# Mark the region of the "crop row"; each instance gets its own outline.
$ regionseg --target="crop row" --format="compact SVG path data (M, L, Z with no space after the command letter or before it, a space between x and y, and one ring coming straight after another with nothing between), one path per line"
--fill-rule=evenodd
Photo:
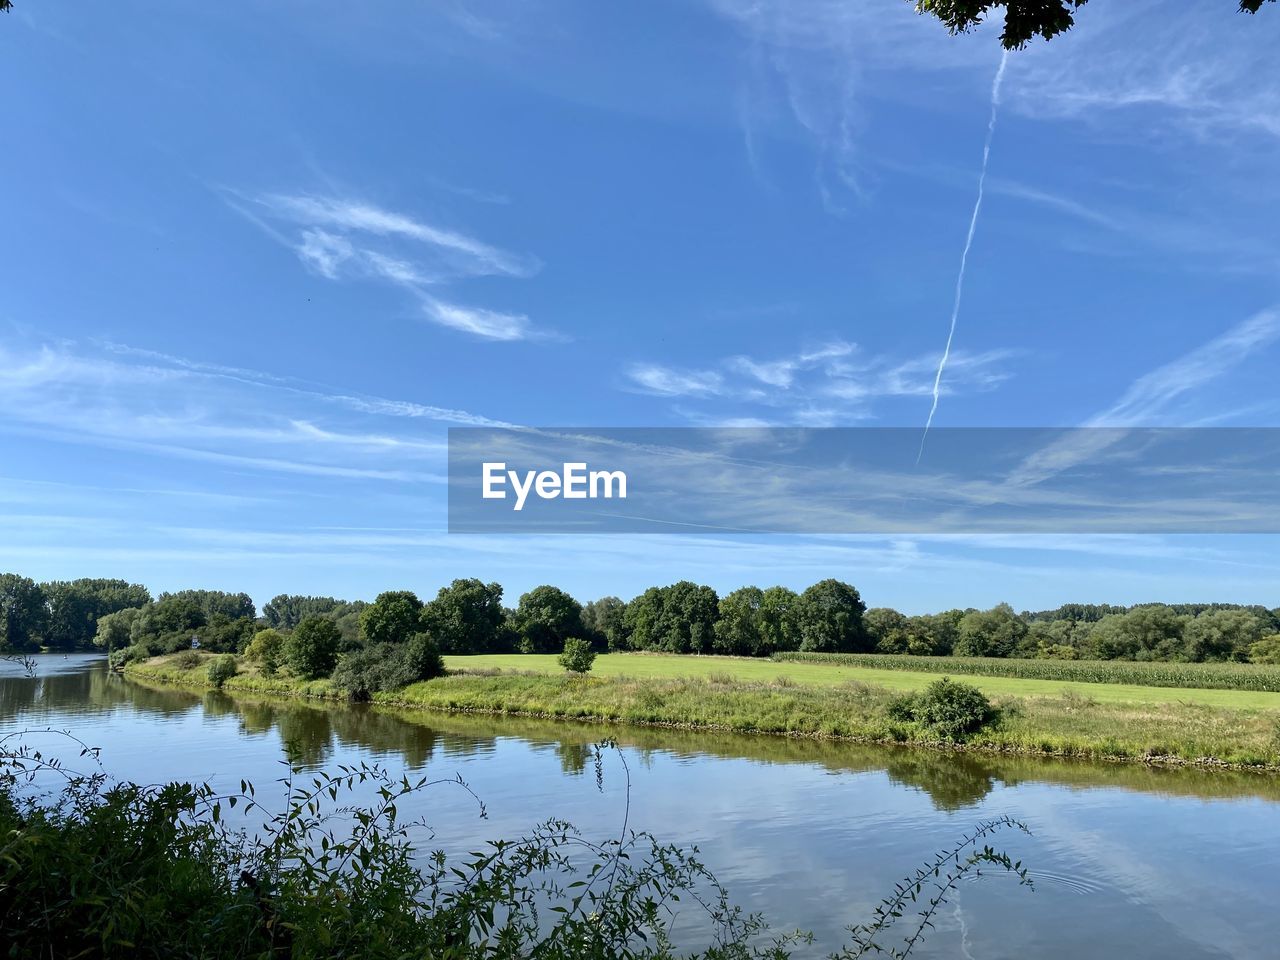
M1241 663L1197 663L986 658L947 656L942 657L876 654L787 652L774 654L772 660L786 662L828 663L835 665L956 675L968 675L1183 688L1226 689L1280 693L1280 667Z

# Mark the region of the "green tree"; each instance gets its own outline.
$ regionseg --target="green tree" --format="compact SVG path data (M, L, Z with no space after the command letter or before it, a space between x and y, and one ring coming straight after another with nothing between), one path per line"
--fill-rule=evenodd
M761 653L763 646L761 626L761 609L764 593L760 588L747 585L720 598L718 606L719 616L714 626L714 651L721 654L741 656L755 656Z
M267 628L256 632L245 650L245 658L260 663L265 674L269 676L274 674L282 663L285 639L278 631L272 628Z
M141 607L151 601L150 593L144 586L117 579L94 579L86 578L72 581L56 581L41 585L49 606L46 644L51 647L64 650L89 648L93 643L100 618L125 609Z
M1249 658L1251 662L1256 663L1274 665L1280 665L1280 633L1266 637L1250 645L1249 652Z
M1192 618L1180 614L1164 604L1150 604L1132 608L1124 614L1107 616L1097 623L1089 635L1089 655L1097 659L1186 660L1185 629Z
M104 616L98 620L96 632L92 642L96 646L104 648L108 652L129 646L132 642L132 630L134 622L142 612L140 608L128 608Z
M1234 660L1245 660L1248 656L1250 646L1264 636L1264 623L1255 614L1243 609L1232 610L1221 609L1202 612L1192 620L1186 623L1184 630L1185 657L1192 662Z
M764 590L761 598L759 625L761 640L760 654L766 656L776 652L799 650L800 632L797 616L798 593L784 586L774 586Z
M589 642L580 638L570 638L565 641L563 650L558 659L558 663L567 671L579 674L585 674L590 671L594 662L596 655Z
M959 622L954 654L958 656L979 657L1009 657L1015 654L1028 629L1026 624L1007 603L1002 603L986 611L969 611Z
M37 649L42 641L48 625L48 610L44 593L35 581L17 574L0 574L0 652L27 652Z
M876 652L890 654L906 654L909 648L908 619L905 615L891 608L871 608L866 611L863 617L863 623L868 635L868 642Z
M329 676L333 671L337 661L340 634L335 624L325 617L313 615L304 619L286 639L283 652L285 662L296 675L305 679L313 679Z
M670 653L706 653L711 651L715 625L719 612L717 595L713 589L686 580L668 586L650 588L627 605L625 621L633 648L643 650L660 650Z
M583 623L597 648L614 651L628 649L627 630L625 624L625 611L626 605L619 597L607 596L597 600L588 602L583 609Z
M297 626L307 615L331 615L338 607L345 606L344 602L331 597L325 597L281 594L276 596L263 607L263 616L268 626L278 629L289 630Z
M423 602L412 591L388 591L378 595L373 603L360 614L361 633L367 644L379 644L386 643L397 644L405 642L421 628Z
M809 587L800 595L797 605L797 617L800 633L800 650L810 652L866 652L868 648L867 637L863 623L864 603L855 587L834 579L826 579Z
M569 638L583 638L587 632L583 622L582 607L572 596L554 586L544 585L537 587L521 596L511 623L518 636L519 649L523 653L552 653L564 648Z
M494 651L499 645L504 618L504 612L501 602L503 590L497 582L486 584L478 579L455 579L448 587L441 588L436 598L426 604L422 613L422 626L438 643L442 652L448 654L476 654Z
M169 652L189 643L191 637L207 624L208 618L197 600L189 596L175 595L164 595L158 600L141 608L131 624L131 642L147 646L151 653Z
M167 599L190 602L200 609L206 620L220 614L230 620L244 619L256 619L256 607L247 593L230 593L216 590L188 589L160 595L159 600L163 601Z
M912 0L918 12L935 16L954 34L966 32L985 20L992 9L1004 8L1004 27L999 40L1005 49L1018 49L1037 36L1048 40L1071 29L1075 21L1075 14L1088 0ZM1239 0L1238 8L1241 12L1256 13L1267 0Z

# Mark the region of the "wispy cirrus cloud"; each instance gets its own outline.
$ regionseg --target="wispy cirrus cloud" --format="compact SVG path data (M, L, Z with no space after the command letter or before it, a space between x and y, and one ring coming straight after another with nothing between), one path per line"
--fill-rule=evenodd
M1018 59L1018 83L1011 88L1011 106L1040 119L1067 118L1092 124L1118 112L1152 130L1189 132L1201 138L1255 134L1280 138L1280 79L1272 68L1275 44L1280 37L1280 23L1269 10L1252 17L1210 4L1173 6L1148 0L1135 0L1121 5L1088 5L1064 44L1032 45Z
M1202 411L1191 414L1178 404L1223 377L1280 340L1280 309L1273 308L1259 312L1185 354L1138 377L1114 403L1088 418L1081 426L1106 429L1076 431L1029 456L1007 480L1009 487L1021 487L1039 483L1075 466L1103 455L1123 440L1125 431L1117 428L1194 425L1206 419Z
M242 471L338 478L411 482L438 480L444 462L446 424L508 426L503 422L453 409L394 399L339 392L315 384L247 369L199 362L117 344L100 345L57 342L22 348L0 343L0 432L45 438L79 446L131 450L171 459L204 462ZM412 427L406 420L425 422Z
M307 269L328 280L362 280L389 283L413 295L422 316L428 322L487 340L504 341L552 339L559 336L534 326L527 315L458 303L435 292L441 286L476 277L530 278L542 268L538 258L509 251L461 232L359 200L341 197L275 193L250 197L230 196L231 205L268 231L271 236L292 249Z
M884 355L863 356L854 343L837 340L799 350L791 355L768 358L732 355L704 368L675 367L651 362L633 364L625 370L626 389L686 401L676 412L697 424L739 425L794 424L822 426L874 417L876 401L894 398L931 396L937 354L905 359ZM980 353L956 351L950 360L948 381L941 386L944 393L984 391L994 389L1010 376L1003 363L1015 355L1014 351L996 350ZM688 406L692 401L719 404L715 410Z

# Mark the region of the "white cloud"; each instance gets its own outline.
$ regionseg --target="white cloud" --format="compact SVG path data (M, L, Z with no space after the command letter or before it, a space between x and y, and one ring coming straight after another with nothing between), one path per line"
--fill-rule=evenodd
M1181 357L1138 378L1115 404L1091 418L1085 426L1113 426L1152 425L1166 414L1174 401L1216 379L1246 360L1258 350L1280 339L1280 310L1270 309L1257 314Z
M429 297L423 300L424 314L434 323L473 334L486 339L506 341L528 339L535 335L527 316L461 306Z
M458 410L391 399L345 394L255 371L204 364L115 344L98 353L67 342L20 350L0 344L0 430L86 446L131 450L182 460L195 460L255 471L328 477L420 482L438 480L445 456L445 437L438 425L389 430L374 419L387 417L473 425L496 425L500 422Z
M536 258L507 251L460 232L435 225L363 201L310 195L269 194L257 197L229 199L232 206L266 230L270 236L290 247L309 270L329 280L378 280L406 290L420 299L423 315L433 323L483 339L505 341L554 338L550 333L536 329L525 315L457 305L428 292L434 287L472 277L493 276L528 278L542 267Z
M937 354L901 360L885 355L859 358L855 344L837 340L781 357L764 359L735 354L706 369L690 369L651 363L634 363L625 373L633 388L662 397L733 403L732 411L697 409L684 405L675 412L697 424L745 423L751 425L786 423L810 426L825 426L872 417L874 401L890 398L931 396ZM948 368L951 375L942 387L943 393L992 390L1011 375L1002 365L1016 353L1006 349L980 353L954 352ZM744 406L762 408L745 412Z
M628 377L643 391L666 397L709 396L719 394L724 379L716 372L681 369L654 364L635 364L627 372Z

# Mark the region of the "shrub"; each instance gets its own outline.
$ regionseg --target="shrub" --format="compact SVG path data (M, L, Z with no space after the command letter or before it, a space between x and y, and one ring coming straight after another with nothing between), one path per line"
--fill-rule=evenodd
M235 655L223 654L214 658L210 663L208 669L208 679L216 688L221 689L225 682L235 676L238 672Z
M108 657L108 664L111 669L118 670L129 664L147 659L151 654L143 647L137 644L112 650Z
M570 638L565 641L563 650L558 659L559 664L571 673L585 674L591 670L596 654L587 640L576 638Z
M332 620L319 616L309 616L303 620L283 643L283 660L296 675L305 679L314 679L331 675L336 665L340 632Z
M267 628L255 634L245 651L245 655L247 659L260 663L264 674L269 676L274 674L283 660L284 637L275 629Z
M415 682L443 675L444 671L443 660L432 638L428 634L414 634L406 643L380 643L344 656L333 673L334 683L354 701L368 701L375 692L399 690Z
M203 658L199 652L189 649L180 652L174 656L172 663L179 669L184 670L191 670L201 665Z
M971 685L956 682L944 677L917 694L897 697L888 704L887 711L890 718L902 722L915 722L931 734L943 739L958 741L979 730L995 718L997 712L983 693Z
M982 728L995 717L995 711L987 697L977 687L957 682L945 677L929 685L916 699L914 710L915 719L927 729L947 739L958 740Z
M444 662L438 645L430 635L425 633L417 633L412 636L400 652L403 663L404 685L441 676L445 673Z
M392 689L401 686L399 674L402 665L397 647L389 643L380 643L343 656L333 673L333 683L353 701L369 701L374 693Z

